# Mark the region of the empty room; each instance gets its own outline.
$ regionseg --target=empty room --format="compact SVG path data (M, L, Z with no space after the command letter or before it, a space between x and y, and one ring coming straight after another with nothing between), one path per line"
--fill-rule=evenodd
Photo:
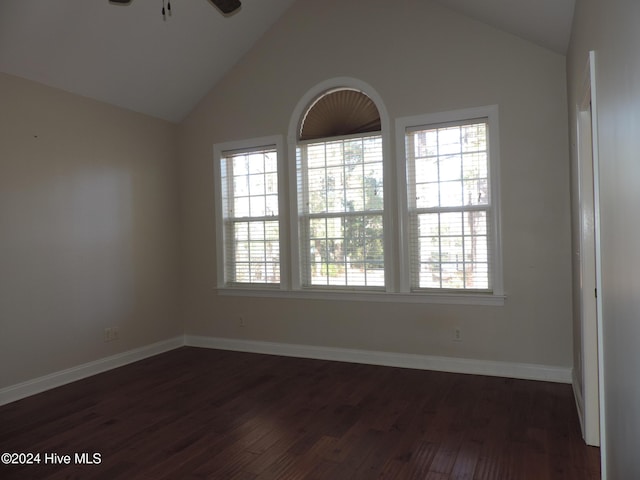
M640 479L640 426L638 241L640 117L639 6L622 0L488 0L188 0L1 0L0 11L0 479L514 479Z

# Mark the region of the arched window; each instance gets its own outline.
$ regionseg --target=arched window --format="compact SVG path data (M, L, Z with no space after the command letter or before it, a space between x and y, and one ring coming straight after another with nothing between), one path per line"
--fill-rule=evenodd
M300 120L296 141L296 163L298 222L301 287L315 287L381 289L385 288L384 184L383 145L380 114L373 100L362 90L347 87L324 90L309 103Z
M500 223L498 106L493 105L396 118L393 130L382 99L368 84L349 77L339 77L317 84L301 98L290 117L287 153L281 135L214 144L216 191L216 236L219 292L230 295L277 296L307 298L504 305ZM395 130L395 157L390 151L390 131Z

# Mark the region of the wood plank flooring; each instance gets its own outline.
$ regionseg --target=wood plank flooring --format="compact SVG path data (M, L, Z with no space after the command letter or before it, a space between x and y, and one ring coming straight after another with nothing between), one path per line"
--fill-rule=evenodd
M1 479L84 479L195 480L210 479L239 480L358 479L491 480L600 479L599 449L586 446L581 438L572 392L569 385L220 351L185 347L0 407L0 452L41 453L40 465L0 465ZM100 454L100 464L76 464L75 453ZM51 465L53 454L71 455L71 465Z

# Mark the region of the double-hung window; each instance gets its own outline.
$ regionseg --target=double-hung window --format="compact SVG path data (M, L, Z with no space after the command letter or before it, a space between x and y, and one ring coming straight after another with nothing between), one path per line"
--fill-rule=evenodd
M422 291L496 293L501 292L497 191L497 152L490 148L495 141L495 108L489 107L451 113L398 119L398 135L402 134L406 172L406 206L407 226L405 247L407 251L405 270L411 291L418 292Z
M226 286L279 286L281 278L280 211L278 166L282 143L278 137L269 137L246 142L221 144L215 146L216 168L216 175L219 179L217 195L217 203L219 207L217 231L219 245L218 250L219 274L219 284Z
M380 115L376 104L363 91L353 88L337 88L324 91L312 101L301 118L296 140L297 214L297 227L299 243L300 287L308 289L318 288L370 290L385 290L383 165L383 144Z
M282 135L214 145L216 197L216 235L219 291L224 294L385 301L502 305L504 301L500 237L498 106L491 106L398 118L395 122L395 157L389 151L389 120L380 97L367 86L347 78L345 87L323 83L302 98L291 119L285 163Z
M384 287L383 174L382 141L380 134L367 134L300 143L297 150L300 245L301 250L302 282L303 287L321 286L344 287Z

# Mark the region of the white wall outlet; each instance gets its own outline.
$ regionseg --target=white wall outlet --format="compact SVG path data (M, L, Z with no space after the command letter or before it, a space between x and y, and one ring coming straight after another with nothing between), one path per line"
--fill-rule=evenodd
M104 329L103 336L104 342L110 342L119 339L119 327L108 327Z
M461 342L462 340L462 335L460 327L456 327L454 330L453 341L456 342Z

